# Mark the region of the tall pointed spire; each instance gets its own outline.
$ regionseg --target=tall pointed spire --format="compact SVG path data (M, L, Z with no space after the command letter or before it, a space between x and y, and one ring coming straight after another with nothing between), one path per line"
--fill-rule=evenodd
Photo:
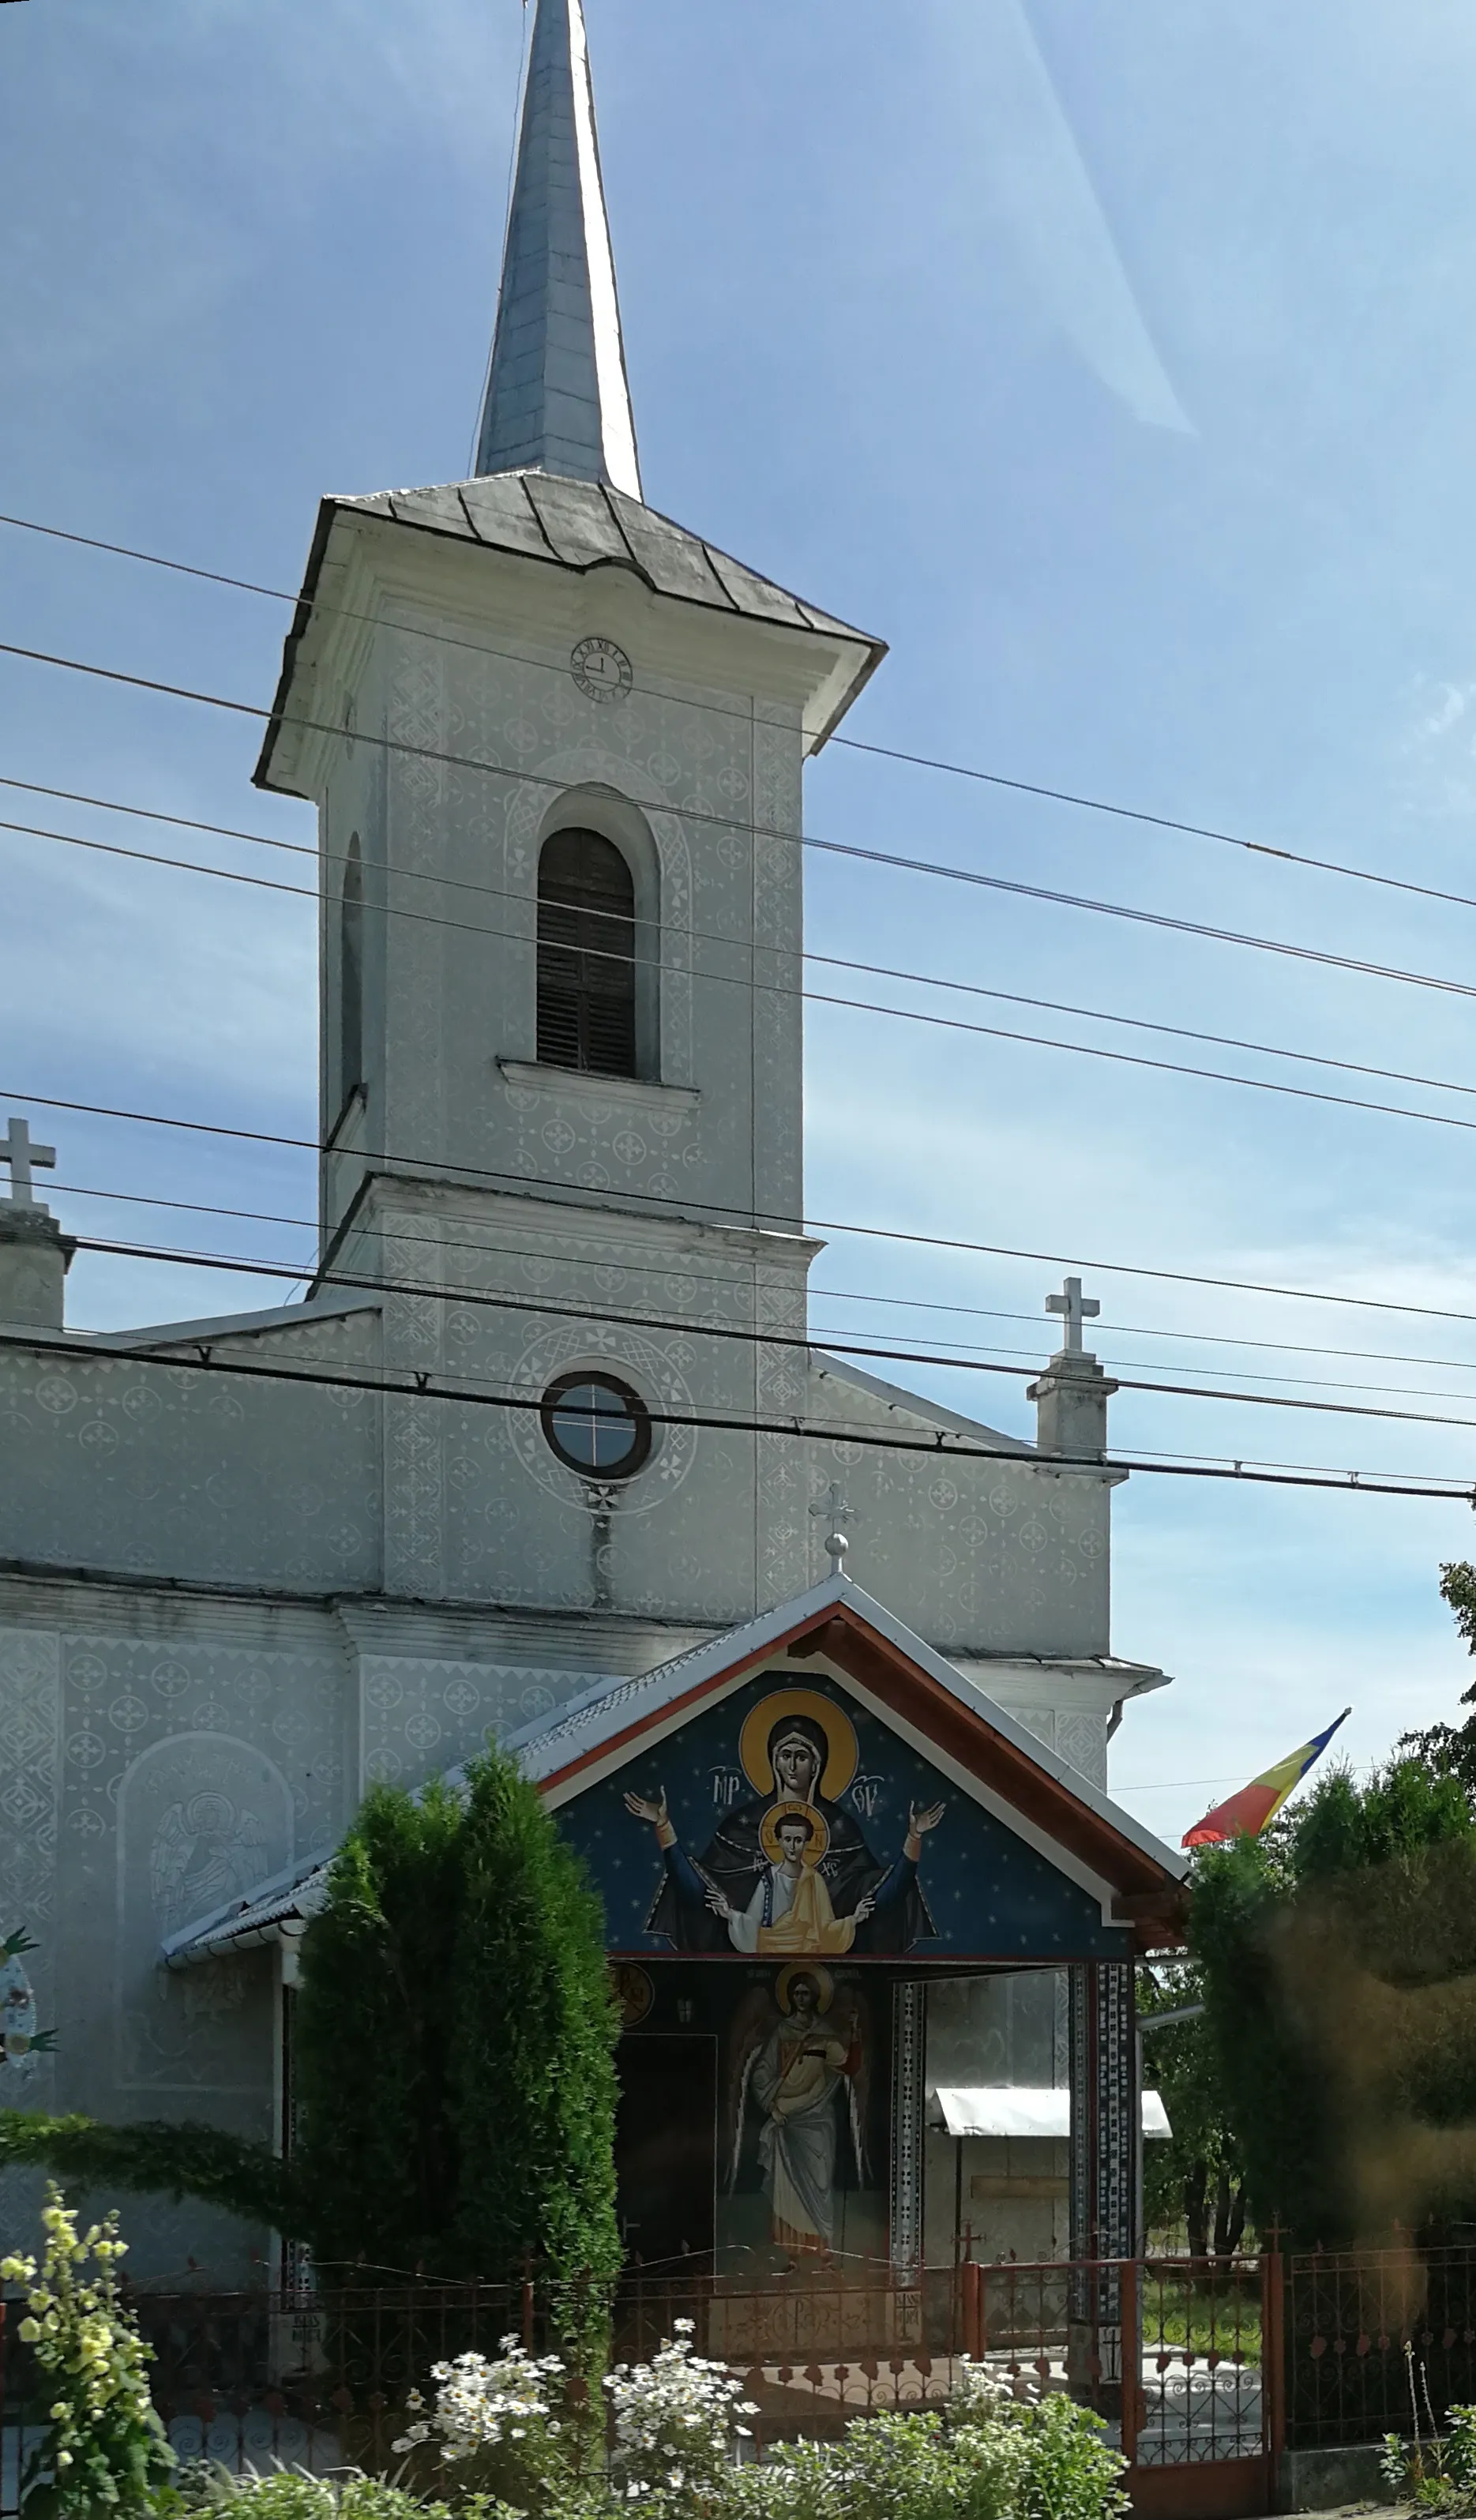
M612 485L639 500L642 493L611 248L601 170L582 0L537 0L489 379L480 421L475 471L482 475L525 468Z

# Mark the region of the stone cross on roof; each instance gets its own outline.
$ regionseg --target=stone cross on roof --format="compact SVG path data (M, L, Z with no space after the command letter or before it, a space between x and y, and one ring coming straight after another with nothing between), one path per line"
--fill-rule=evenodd
M850 1545L848 1537L841 1526L842 1518L851 1514L853 1509L844 1499L840 1483L832 1479L825 1497L811 1504L809 1510L816 1517L824 1516L831 1522L832 1528L825 1537L824 1545L830 1558L832 1575L839 1576L845 1572L845 1558Z
M1072 1276L1065 1279L1061 1293L1049 1295L1046 1300L1046 1311L1064 1317L1064 1333L1063 1352L1069 1355L1085 1354L1082 1333L1084 1321L1098 1318L1101 1308L1098 1300L1083 1298L1081 1278Z
M42 1215L50 1212L34 1199L32 1190L32 1167L53 1168L57 1162L56 1148L31 1142L27 1121L12 1114L6 1136L0 1140L0 1164L10 1165L11 1189L8 1204Z

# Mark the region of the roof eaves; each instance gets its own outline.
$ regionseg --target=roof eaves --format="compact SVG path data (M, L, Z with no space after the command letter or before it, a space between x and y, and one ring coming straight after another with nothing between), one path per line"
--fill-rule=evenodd
M897 1651L952 1695L962 1709L987 1725L1101 1822L1179 1881L1187 1873L1187 1861L1167 1846L1024 1727L981 1688L967 1680L935 1649L871 1597L852 1586L843 1611L874 1629Z
M573 1702L552 1711L504 1740L503 1747L521 1757L525 1773L545 1786L566 1772L564 1767L544 1765L537 1755L540 1745L550 1748L557 1742L583 1757L620 1737L627 1724L600 1729L600 1713L628 1715L635 1723L638 1700L643 1715L653 1716L751 1659L773 1649L778 1642L834 1609L849 1588L847 1578L831 1576L802 1595L676 1656L634 1680L600 1684Z

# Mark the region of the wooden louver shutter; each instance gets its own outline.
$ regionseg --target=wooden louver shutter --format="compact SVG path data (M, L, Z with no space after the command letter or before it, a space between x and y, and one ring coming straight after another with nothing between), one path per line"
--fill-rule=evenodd
M575 829L553 834L540 853L538 891L537 1057L540 1063L590 1073L634 1076L636 1069L634 885L626 861L614 845L593 831Z

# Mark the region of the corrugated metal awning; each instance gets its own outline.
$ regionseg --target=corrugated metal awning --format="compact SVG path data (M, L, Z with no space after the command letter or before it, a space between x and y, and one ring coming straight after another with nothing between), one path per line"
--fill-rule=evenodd
M1067 2090L1017 2086L938 2089L936 2094L948 2135L955 2137L993 2137L1064 2139L1070 2135L1070 2095ZM1145 2089L1141 2095L1143 2138L1168 2138L1173 2133L1160 2092Z

